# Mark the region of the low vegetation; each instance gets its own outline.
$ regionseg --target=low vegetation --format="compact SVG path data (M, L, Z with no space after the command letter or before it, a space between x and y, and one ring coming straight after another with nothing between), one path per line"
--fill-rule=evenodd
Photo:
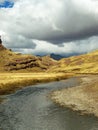
M53 81L57 81L59 80L68 78L72 76L72 74L56 73L32 73L28 72L30 73L0 73L0 95L11 93L16 90L26 86L31 85L38 83L41 83Z

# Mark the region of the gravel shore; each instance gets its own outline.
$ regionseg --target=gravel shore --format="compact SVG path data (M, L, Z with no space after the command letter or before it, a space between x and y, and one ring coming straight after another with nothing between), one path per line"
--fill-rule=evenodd
M81 114L91 114L96 116L97 118L98 116L98 75L94 76L86 76L79 78L82 79L82 83L78 86L70 88L68 88L61 90L53 92L52 91L51 98L53 101L61 106L67 107L70 108L75 111L81 112Z

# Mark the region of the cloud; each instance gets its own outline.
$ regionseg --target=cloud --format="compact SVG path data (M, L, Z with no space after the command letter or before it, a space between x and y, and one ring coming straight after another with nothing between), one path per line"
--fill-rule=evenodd
M62 46L55 45L49 42L36 40L32 40L34 41L32 42L36 44L36 48L17 48L13 50L20 52L29 54L27 53L30 53L36 55L45 55L53 53L58 54L65 56L76 54L80 54L95 50L97 47L98 49L98 42L97 44L98 38L98 37L94 37L96 36L83 40L76 41L70 42L66 42L62 43Z
M31 48L37 50L37 47L41 48L44 43L44 46L49 48L49 45L52 46L54 47L55 51L59 49L62 53L62 48L65 52L67 50L63 49L65 46L65 42L67 47L70 47L69 52L70 50L71 53L73 46L76 52L81 45L84 50L88 51L88 46L92 44L95 48L98 47L96 43L95 44L89 43L92 41L90 37L91 41L87 42L89 37L95 36L97 37L98 33L98 1L90 0L39 0L10 0L10 1L14 2L14 7L9 9L0 9L0 23L1 27L0 31L4 38L3 42L4 41L5 45L11 48L24 48ZM35 38L37 42L33 43ZM97 38L93 37L95 39ZM89 50L91 50L90 47ZM52 47L51 48L52 51Z
M6 45L8 48L14 48L18 49L21 48L25 49L25 48L29 49L30 48L34 49L36 46L36 45L33 41L32 39L28 39L22 36L23 35L19 35L17 36L13 35L10 36L6 35L5 39L2 41L5 41ZM8 42L7 44L6 42L7 40ZM11 37L12 36L12 39ZM9 43L10 43L10 44L9 45Z
M98 44L97 40L98 42L98 37L91 37L89 38L84 40L74 41L61 43L64 45L60 47L56 45L52 44L48 42L47 43L43 41L34 40L34 41L37 45L35 49L34 49L31 51L35 54L42 53L40 54L45 54L46 51L48 55L49 54L52 53L64 55L78 53L84 53L95 50L97 47L98 49Z

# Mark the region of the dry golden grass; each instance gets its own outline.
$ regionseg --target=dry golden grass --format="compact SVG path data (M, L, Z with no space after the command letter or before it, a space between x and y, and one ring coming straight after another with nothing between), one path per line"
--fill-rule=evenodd
M57 64L51 68L50 69L51 72L66 72L81 73L88 73L97 74L98 72L98 50L90 53L77 56L73 56L68 58L64 58L59 61L58 64Z
M5 50L0 50L0 72L12 71L17 72L41 72L45 71L56 63L57 62L49 57L50 56L39 57L32 55L27 55L15 53L7 49L3 49Z
M10 93L25 86L32 85L37 83L41 83L53 81L58 80L69 78L71 75L72 77L72 74L56 73L0 73L0 93L1 95L4 94Z

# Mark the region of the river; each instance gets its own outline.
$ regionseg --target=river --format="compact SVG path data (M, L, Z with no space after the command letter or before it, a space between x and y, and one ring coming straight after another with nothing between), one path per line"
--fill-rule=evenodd
M4 102L0 104L0 130L98 130L98 121L95 117L91 116L82 116L77 113L70 110L69 109L60 107L52 102L49 98L48 95L51 91L67 87L72 87L78 84L79 80L78 82L77 78L71 78L71 79L54 82L49 83L41 84L30 86L16 92L16 93L4 96L6 97L6 98Z

